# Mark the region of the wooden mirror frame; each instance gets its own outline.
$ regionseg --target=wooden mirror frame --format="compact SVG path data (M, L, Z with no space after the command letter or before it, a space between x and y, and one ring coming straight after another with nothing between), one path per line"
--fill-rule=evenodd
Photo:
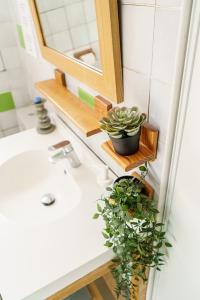
M102 72L93 69L72 58L66 56L46 46L38 13L36 4L36 0L29 0L31 10L42 55L45 59L63 71L71 75L103 95L105 97L112 101L119 103L123 101L122 73L121 58L118 11L118 0L95 0L98 32L99 39L101 63L102 67Z

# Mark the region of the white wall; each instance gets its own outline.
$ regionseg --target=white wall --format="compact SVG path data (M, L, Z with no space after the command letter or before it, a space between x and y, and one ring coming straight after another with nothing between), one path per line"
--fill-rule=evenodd
M200 300L199 275L200 261L199 257L200 249L200 240L199 238L200 224L199 214L200 206L198 190L199 180L200 154L200 141L196 133L199 126L200 90L199 80L200 76L200 42L199 25L200 1L194 1L190 35L184 73L177 126L176 136L172 160L170 176L168 188L165 218L168 220L168 238L173 246L169 252L167 263L163 268L162 272L158 272L152 300L189 300Z
M30 100L26 87L25 75L21 59L20 60L19 47L17 37L16 24L13 20L9 5L9 1L0 0L0 94L7 92L11 92L13 99L17 108L26 105ZM13 133L18 132L16 114L15 109L3 112L0 112L0 137Z
M180 22L181 9L183 0L120 0L121 20L122 47L123 57L124 89L124 104L128 106L138 105L142 111L148 113L149 121L160 129L158 153L158 159L152 164L150 170L154 181L153 183L158 193L162 172L162 168L165 155L165 141L167 132L171 99L170 99L177 47L178 33ZM22 50L21 51L26 70L26 75L29 93L32 99L37 93L34 88L34 82L53 77L53 66L43 60L39 53L39 48L37 45L38 53L38 58L31 57ZM96 152L101 157L120 174L124 172L101 150L100 145L105 138L105 134L99 134L92 138L88 138L86 141ZM67 75L68 87L75 93L77 93L77 87L82 86L94 95L96 93L73 78ZM16 1L12 0L14 6Z

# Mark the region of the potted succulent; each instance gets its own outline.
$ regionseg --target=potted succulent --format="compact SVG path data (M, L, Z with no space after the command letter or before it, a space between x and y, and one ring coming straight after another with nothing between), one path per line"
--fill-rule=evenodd
M119 107L115 107L108 112L108 116L101 119L100 122L100 127L102 131L106 132L109 136L112 142L114 148L117 153L124 156L130 155L138 151L139 146L140 132L141 126L146 119L146 115L144 113L140 114L137 107L128 108L124 107L120 108Z
M157 215L159 212L156 207L156 202L151 198L144 180L147 173L146 166L140 167L141 175L139 178L129 177L122 177L117 180L112 187L107 188L108 194L98 201L97 208L97 212L94 216L95 219L101 216L105 223L105 227L102 233L106 241L104 245L112 249L115 255L115 264L112 273L116 283L115 290L118 298L121 294L126 300L137 299L137 287L141 281L146 282L148 278L148 274L149 268L154 268L160 271L160 267L164 264L164 259L165 254L162 250L164 246L171 247L171 244L167 242L163 223L157 221Z

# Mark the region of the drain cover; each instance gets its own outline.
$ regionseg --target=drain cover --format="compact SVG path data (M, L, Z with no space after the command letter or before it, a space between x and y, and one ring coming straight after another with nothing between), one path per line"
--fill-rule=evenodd
M50 193L46 193L48 194L43 195L41 199L41 203L46 206L49 206L53 204L56 200L54 195Z

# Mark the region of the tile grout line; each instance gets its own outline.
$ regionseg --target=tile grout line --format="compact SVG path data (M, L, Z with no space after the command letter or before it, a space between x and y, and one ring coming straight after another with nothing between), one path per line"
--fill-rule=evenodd
M142 4L136 3L121 3L121 5L131 6L140 7L155 8L164 9L168 10L166 9L181 9L181 5L179 6L175 6L171 5L165 6L154 4L150 4L140 3Z
M148 82L149 80L149 86L148 103L148 120L149 122L150 112L150 104L151 100L150 102L151 90L151 82L152 72L153 66L154 50L155 35L155 31L156 17L156 6L154 8L154 16L153 31L152 46L151 59L151 63L149 75ZM155 2L155 5L157 1L157 0Z

